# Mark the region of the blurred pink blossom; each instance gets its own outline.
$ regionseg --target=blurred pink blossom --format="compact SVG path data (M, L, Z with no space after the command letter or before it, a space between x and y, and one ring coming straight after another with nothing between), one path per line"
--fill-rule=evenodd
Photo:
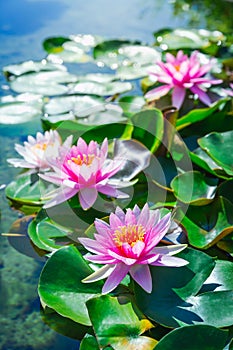
M96 240L88 238L79 238L79 240L84 247L96 255L86 255L85 258L93 263L105 265L93 273L83 280L83 282L94 282L107 277L102 292L105 294L110 292L117 287L117 286L128 273L143 289L149 293L152 291L152 280L149 265L176 267L183 266L189 263L186 260L172 256L186 248L186 244L162 246L157 247L158 244L168 231L171 224L171 212L161 218L160 215L160 210L150 210L147 203L141 211L137 205L132 210L127 208L126 215L122 209L117 207L115 213L111 213L109 219L109 224L104 221L97 219L95 221L95 225L97 232L94 236Z
M209 105L211 104L211 100L206 92L206 88L214 84L220 84L223 80L212 79L203 76L211 70L213 64L211 60L206 64L201 65L198 56L198 51L193 52L190 57L184 54L182 50L179 50L176 57L169 53L166 54L166 63L161 62L157 62L158 68L157 72L150 72L149 74L152 79L164 84L151 90L145 94L145 98L150 100L157 99L167 94L172 88L172 105L179 109L184 101L186 92L187 88L200 99L204 104Z

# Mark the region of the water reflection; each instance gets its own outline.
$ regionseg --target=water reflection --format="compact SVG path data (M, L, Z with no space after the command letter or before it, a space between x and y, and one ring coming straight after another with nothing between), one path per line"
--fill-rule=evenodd
M67 6L64 2L56 1L56 5L53 0L43 1L38 0L34 1L22 0L10 0L6 1L0 1L0 33L10 35L15 35L19 36L32 33L39 29L45 25L50 21L54 19L58 19L63 13ZM49 10L52 6L52 11Z

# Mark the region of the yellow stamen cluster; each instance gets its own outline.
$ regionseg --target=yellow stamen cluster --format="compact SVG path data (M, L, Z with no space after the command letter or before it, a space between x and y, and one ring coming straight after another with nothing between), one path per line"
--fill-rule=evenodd
M127 243L132 247L139 241L144 241L145 230L143 226L141 225L128 225L126 226L120 226L115 230L113 235L113 239L117 246L120 247L125 243Z
M178 71L180 71L180 65L174 65L175 69Z
M44 144L38 143L34 145L33 148L38 149L45 151L48 145L47 143L42 143Z
M77 157L71 157L71 159L67 162L69 163L73 162L78 165L80 166L84 164L89 165L92 163L95 157L95 155L93 154L87 154L89 155L83 154L82 156L78 155Z

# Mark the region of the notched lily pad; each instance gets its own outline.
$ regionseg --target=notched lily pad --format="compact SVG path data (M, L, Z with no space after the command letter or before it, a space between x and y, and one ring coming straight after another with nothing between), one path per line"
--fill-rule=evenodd
M186 230L188 237L189 242L191 245L200 249L206 249L220 241L220 240L233 232L233 218L232 214L233 210L233 204L223 197L219 197L209 204L199 207L190 206L185 216L183 214L182 224Z
M222 167L225 172L231 176L233 176L233 131L222 132L224 133L213 132L199 139L198 142L200 146L213 160L215 162Z
M171 183L171 187L173 190L175 195L180 201L185 203L189 203L193 205L204 205L209 203L215 198L216 188L217 190L218 179L206 177L203 173L196 171L191 171L180 174L173 179Z

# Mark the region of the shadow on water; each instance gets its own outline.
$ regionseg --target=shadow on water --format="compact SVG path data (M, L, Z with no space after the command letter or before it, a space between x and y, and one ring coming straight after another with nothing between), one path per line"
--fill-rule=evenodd
M0 33L8 35L15 35L19 36L32 33L39 29L45 25L49 22L54 19L58 19L63 13L67 7L63 2L56 1L56 7L54 0L43 1L13 0L6 1L0 1ZM52 11L49 9L52 8Z

